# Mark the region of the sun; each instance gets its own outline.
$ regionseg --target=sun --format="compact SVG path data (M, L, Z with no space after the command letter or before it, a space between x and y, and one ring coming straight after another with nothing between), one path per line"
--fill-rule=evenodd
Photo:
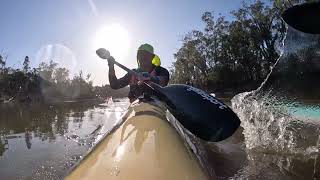
M121 61L123 59L127 57L128 53L129 53L130 43L128 32L124 27L119 24L111 24L107 26L104 26L97 31L94 38L94 48L96 49L101 48L105 48L110 51L111 55L116 58L116 59Z

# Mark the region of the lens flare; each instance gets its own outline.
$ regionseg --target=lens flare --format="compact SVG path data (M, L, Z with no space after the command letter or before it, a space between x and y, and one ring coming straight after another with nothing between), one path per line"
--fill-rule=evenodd
M123 27L119 24L110 24L112 25L102 27L102 28L97 31L94 38L94 49L103 48L105 48L109 50L112 56L121 61L122 60L127 57L129 50L130 43L129 38L128 31Z

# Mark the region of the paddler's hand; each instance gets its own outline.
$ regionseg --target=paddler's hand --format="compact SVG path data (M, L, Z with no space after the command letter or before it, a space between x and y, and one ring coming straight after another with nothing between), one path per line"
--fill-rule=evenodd
M108 64L109 67L113 67L114 66L115 58L114 60L113 56L111 56L107 58Z
M153 76L149 74L151 73L144 72L143 73L139 73L139 75L137 79L138 79L138 85L140 85L144 82L148 82L150 81L158 84L159 82L159 78L157 76Z
M140 85L144 83L145 82L147 82L151 80L151 75L150 74L146 72L141 72L143 73L139 73L137 78L138 82L138 85Z

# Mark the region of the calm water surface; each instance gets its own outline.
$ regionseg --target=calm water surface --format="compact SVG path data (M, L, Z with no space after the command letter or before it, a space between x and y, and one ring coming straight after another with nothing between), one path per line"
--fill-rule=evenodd
M0 169L1 179L60 179L70 167L85 154L95 141L97 136L109 130L117 121L128 106L128 101L118 102L116 107L112 104L103 104L99 105L85 104L80 104L46 105L2 105L0 109Z

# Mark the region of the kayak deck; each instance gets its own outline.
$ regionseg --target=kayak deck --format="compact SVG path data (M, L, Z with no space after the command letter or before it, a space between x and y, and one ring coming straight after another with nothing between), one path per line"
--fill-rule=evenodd
M112 180L127 179L173 179L177 180L182 179L191 179L199 180L208 179L206 174L201 168L194 154L187 148L179 135L166 119L166 113L163 108L154 104L141 102L131 105L128 111L125 115L123 124L113 132L102 139L96 146L65 179L108 179Z

